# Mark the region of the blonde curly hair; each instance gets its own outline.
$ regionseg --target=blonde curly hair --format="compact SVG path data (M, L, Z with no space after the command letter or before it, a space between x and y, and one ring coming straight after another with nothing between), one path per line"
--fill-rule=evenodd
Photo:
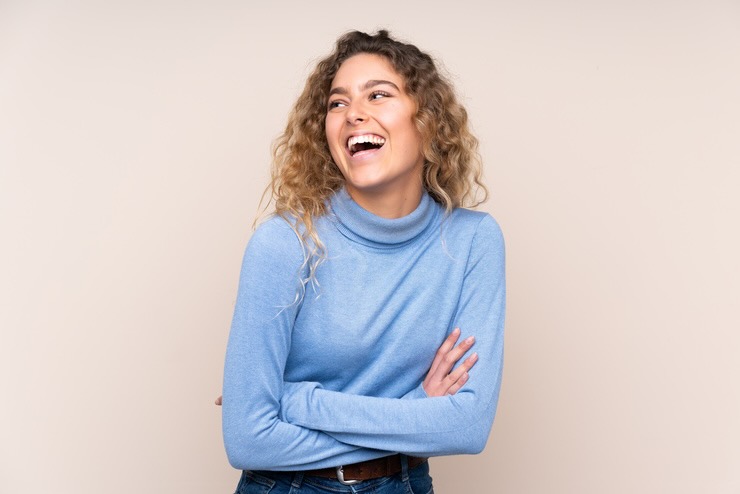
M314 227L314 219L326 213L328 199L344 185L344 177L330 155L324 127L329 93L333 79L344 61L355 55L364 53L379 55L387 59L405 82L406 90L418 107L414 121L422 139L423 169L423 186L432 198L450 212L457 207L474 207L486 200L488 193L482 182L482 169L477 140L469 129L467 111L457 100L452 84L439 73L432 58L415 46L393 39L385 29L374 35L352 30L337 39L334 51L317 64L289 115L285 130L273 144L272 180L263 197L269 196L265 209L274 202L274 212L287 220L298 234L304 249L304 268L308 267L308 278L302 282L315 281L316 270L326 257L325 248Z

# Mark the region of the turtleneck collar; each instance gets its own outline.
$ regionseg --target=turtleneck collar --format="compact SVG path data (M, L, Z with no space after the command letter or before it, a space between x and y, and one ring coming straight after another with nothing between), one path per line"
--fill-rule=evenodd
M413 240L429 229L441 212L441 208L424 190L419 204L415 210L406 216L395 219L389 219L378 216L364 209L352 199L346 189L342 188L333 195L330 201L330 205L337 227L347 238L362 244L378 248L391 248L398 247Z

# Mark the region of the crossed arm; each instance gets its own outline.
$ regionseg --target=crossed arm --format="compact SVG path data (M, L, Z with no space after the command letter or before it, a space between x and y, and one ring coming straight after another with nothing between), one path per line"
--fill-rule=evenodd
M241 454L233 450L228 450L231 463L237 468L245 469L316 468L328 461L332 465L350 463L342 459L363 449L368 459L387 455L388 451L384 450L380 444L377 448L360 446L318 430L289 423L281 417L269 412L270 419L266 421L264 430L243 436L249 446L248 451L242 450ZM438 350L421 387L421 391L413 389L405 398L413 399L415 392L427 398L440 397L457 393L469 379L468 372L478 360L478 355L474 354L463 360L457 368L453 368L474 344L474 337L469 337L456 345L460 335L460 329L456 327L445 340ZM268 436L290 438L293 444L292 453L287 455L269 453L278 453L269 448ZM299 397L302 392L299 383L284 383L284 393L294 390L294 397ZM223 402L223 397L219 396L214 403L220 406ZM267 440L264 444L267 448L260 448L261 439ZM254 463L262 458L264 463ZM377 398L367 398L375 402ZM357 461L352 455L352 462ZM353 399L353 395L345 395Z

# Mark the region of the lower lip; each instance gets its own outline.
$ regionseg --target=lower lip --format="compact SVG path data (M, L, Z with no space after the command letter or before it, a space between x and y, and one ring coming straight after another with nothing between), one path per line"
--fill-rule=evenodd
M347 153L351 159L361 159L368 158L385 148L382 145L380 148L376 148L360 151L354 154L350 154L347 149Z

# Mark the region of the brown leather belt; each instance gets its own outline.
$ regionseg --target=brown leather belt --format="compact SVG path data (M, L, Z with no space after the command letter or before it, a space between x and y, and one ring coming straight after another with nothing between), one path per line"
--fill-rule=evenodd
M394 455L335 468L327 468L315 470L303 471L304 475L309 476L315 476L340 480L345 481L350 481L354 480L358 481L367 480L394 475L401 472L401 454ZM411 469L427 461L427 458L408 456L408 468ZM343 478L339 478L340 467L343 472Z

